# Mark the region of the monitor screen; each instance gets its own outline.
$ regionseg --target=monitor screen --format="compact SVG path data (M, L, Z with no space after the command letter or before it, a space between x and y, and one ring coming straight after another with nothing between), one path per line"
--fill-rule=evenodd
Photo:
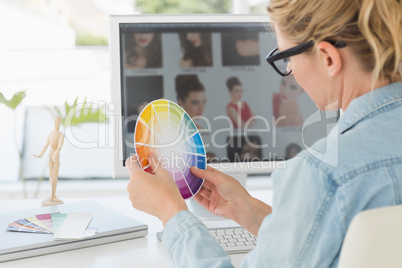
M124 166L124 160L134 153L134 133L137 117L144 107L152 101L161 98L173 101L180 105L193 120L201 135L207 156L208 162L239 162L284 160L292 157L305 147L326 136L328 120L314 120L310 125L305 125L306 120L314 115L321 114L311 99L297 83L292 75L282 77L266 62L265 57L276 45L275 35L267 22L204 22L136 23L123 21L118 24L119 78L120 89L122 123L123 157L120 161ZM336 123L336 116L329 119ZM325 119L329 116L320 116Z

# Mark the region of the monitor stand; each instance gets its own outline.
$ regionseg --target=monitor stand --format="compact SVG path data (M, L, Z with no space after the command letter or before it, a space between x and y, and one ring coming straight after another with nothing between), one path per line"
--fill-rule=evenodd
M191 212L192 212L202 220L224 220L224 218L219 216L217 216L211 213L206 209L199 204L194 198L190 198L192 199L186 200L186 202L188 207ZM240 182L241 185L246 188L247 178L247 173L233 173L235 174L225 173L233 177Z

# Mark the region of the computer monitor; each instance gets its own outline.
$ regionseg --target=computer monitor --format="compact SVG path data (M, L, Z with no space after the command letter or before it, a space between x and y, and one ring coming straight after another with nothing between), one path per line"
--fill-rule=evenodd
M144 106L154 100L164 98L175 102L182 106L194 121L202 137L210 165L228 174L235 174L239 178L251 173L269 173L278 167L284 166L285 161L327 134L329 125L336 122L337 115L323 115L301 87L297 84L292 75L282 78L265 60L266 54L277 46L275 37L266 15L139 15L119 16L110 17L111 92L112 100L116 107L115 114L118 125L115 132L114 177L127 177L128 174L124 166L124 160L134 153L134 130L137 117Z

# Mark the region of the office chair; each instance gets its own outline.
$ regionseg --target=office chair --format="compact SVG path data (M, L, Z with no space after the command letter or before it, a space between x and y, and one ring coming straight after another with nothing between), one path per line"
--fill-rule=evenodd
M402 268L402 205L394 206L386 207L364 211L357 214L352 221L347 231L341 251L338 268Z

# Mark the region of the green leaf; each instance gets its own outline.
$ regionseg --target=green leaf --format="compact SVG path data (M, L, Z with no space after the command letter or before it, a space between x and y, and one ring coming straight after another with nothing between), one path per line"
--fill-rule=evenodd
M93 104L87 102L86 96L83 103L78 103L78 96L74 101L71 106L67 101L64 104L64 111L61 111L58 106L53 106L52 113L59 115L62 119L62 123L64 127L75 126L85 123L102 123L107 122L107 118L104 112L105 105L103 105L97 109L92 108Z
M54 106L54 110L56 111L57 115L63 118L64 117L62 113L59 108L60 107Z
M14 110L16 109L16 108L22 101L26 96L26 95L25 91L21 91L16 93L15 93L10 100L7 100L1 92L0 95L0 103L2 103L9 107L10 108Z

